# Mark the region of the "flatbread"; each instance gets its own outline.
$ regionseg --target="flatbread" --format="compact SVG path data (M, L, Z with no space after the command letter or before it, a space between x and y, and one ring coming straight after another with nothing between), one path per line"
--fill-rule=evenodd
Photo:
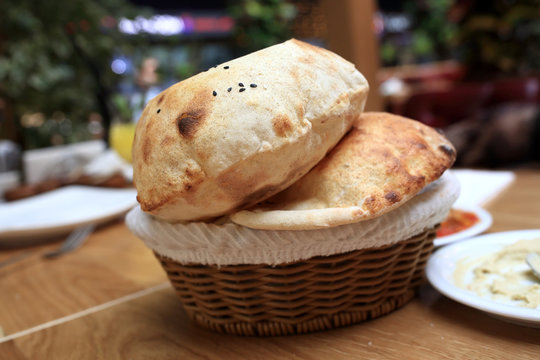
M293 39L217 66L174 85L157 96L147 105L138 123L133 148L134 182L138 192L137 198L143 211L168 221L187 221L208 219L233 212L252 205L284 189L304 175L323 158L351 127L363 109L368 91L367 81L350 63L332 52Z
M413 197L427 185L440 177L455 161L456 152L451 143L434 129L416 121L387 113L366 113L355 123L353 128L327 156L305 176L282 192L251 209L238 212L230 216L233 221L238 224L257 229L280 230L294 230L323 228L352 223L377 217L394 209Z

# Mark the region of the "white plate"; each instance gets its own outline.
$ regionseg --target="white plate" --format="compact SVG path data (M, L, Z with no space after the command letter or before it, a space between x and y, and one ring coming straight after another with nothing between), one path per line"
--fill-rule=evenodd
M66 234L79 226L90 223L99 224L123 215L136 204L136 190L131 188L127 189L117 189L80 186L67 186L49 192L13 202L0 204L0 245L18 245Z
M484 209L480 207L476 206L455 206L456 209L474 213L479 219L479 221L471 227L463 230L456 233L441 237L437 237L434 241L434 246L441 246L445 245L466 239L482 233L488 229L492 224L493 220L491 214Z
M465 258L472 259L485 256L498 251L504 247L521 240L540 238L540 229L538 230L526 230L495 233L480 236L443 247L435 251L428 261L426 268L426 274L430 283L443 294L456 301L488 313L504 320L522 325L540 328L540 309L524 308L516 305L503 303L481 297L475 293L461 288L454 284L454 273L457 263Z

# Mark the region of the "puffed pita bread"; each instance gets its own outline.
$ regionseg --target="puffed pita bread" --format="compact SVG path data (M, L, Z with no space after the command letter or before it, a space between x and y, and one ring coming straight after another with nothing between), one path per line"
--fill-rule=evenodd
M154 98L146 107L138 123L133 146L134 182L138 192L137 197L143 211L165 220L172 221L208 219L252 205L284 189L304 175L323 158L350 128L363 109L368 91L368 84L363 76L353 65L332 52L293 39L217 66L172 86Z
M323 228L357 222L377 217L394 209L414 196L427 185L437 179L453 164L456 154L454 147L446 138L434 129L414 120L386 113L364 113L351 130L329 154L305 176L285 190L255 207L231 215L232 222L256 229L279 230L298 230Z

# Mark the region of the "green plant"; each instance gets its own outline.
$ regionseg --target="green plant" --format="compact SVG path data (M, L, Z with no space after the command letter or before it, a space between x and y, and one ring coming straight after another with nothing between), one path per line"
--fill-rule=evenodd
M90 114L99 112L106 126L112 117L111 94L119 78L110 70L110 62L115 52L129 53L129 49L139 45L133 38L129 41L117 30L116 21L121 17L133 17L140 12L125 0L72 0L68 1L2 0L0 4L0 13L2 17L0 23L0 97L9 103L12 109L12 120L18 124L23 136L24 147L29 148L49 145L46 139L40 139L40 131L22 126L19 121L26 115L38 113L49 119L53 118L53 114L61 113L65 119L69 120L73 128L86 126ZM80 136L71 140L67 134L64 142L80 140Z
M237 48L241 49L243 53L248 53L270 46L288 39L290 36L290 22L296 17L296 9L294 5L284 0L238 0L230 2L229 11L230 15L234 18L236 24L234 34Z
M467 10L463 19L460 24L460 30L458 40L458 47L461 55L461 59L468 69L468 76L476 78L489 78L496 74L505 74L520 75L540 72L540 8L537 0L496 0L489 2L474 1Z
M380 50L381 59L384 65L399 65L403 64L447 60L453 56L454 41L457 34L457 24L451 16L452 8L455 2L454 0L407 0L402 3L402 15L406 17L410 23L409 28L405 33L390 34L386 35L381 39Z

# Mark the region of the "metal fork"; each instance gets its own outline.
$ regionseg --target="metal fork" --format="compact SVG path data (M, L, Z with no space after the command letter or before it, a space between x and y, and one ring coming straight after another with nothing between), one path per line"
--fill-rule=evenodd
M21 253L10 258L0 262L0 268L2 268L12 264L18 263L21 261L30 257L41 257L51 259L80 247L82 244L95 228L95 224L87 224L89 225L84 225L72 231L64 241L57 249L43 253L37 252L33 250Z
M45 253L43 255L44 258L54 258L58 256L68 252L76 249L81 246L88 236L94 231L95 225L93 224L89 224L80 227L71 232L69 235L59 248Z

